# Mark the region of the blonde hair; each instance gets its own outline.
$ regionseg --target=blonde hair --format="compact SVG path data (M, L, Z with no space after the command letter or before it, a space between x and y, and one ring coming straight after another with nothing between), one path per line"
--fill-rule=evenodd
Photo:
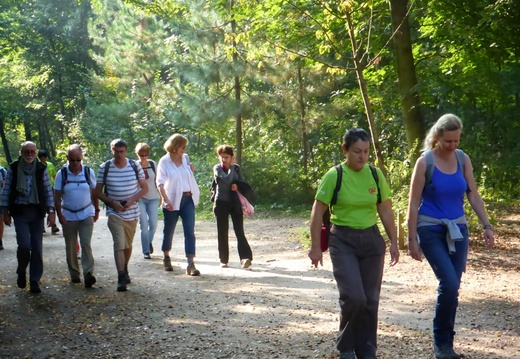
M177 149L183 146L188 144L188 139L184 136L180 134L173 134L164 144L164 148L167 152L172 154L176 153Z
M443 135L444 132L449 131L462 130L462 123L461 119L457 116L453 114L443 114L430 129L425 137L421 151L425 151L433 149L437 144L436 136L438 137Z
M141 142L137 144L135 148L135 153L138 154L141 152L145 153L149 155L150 153L150 148L148 144L146 143Z

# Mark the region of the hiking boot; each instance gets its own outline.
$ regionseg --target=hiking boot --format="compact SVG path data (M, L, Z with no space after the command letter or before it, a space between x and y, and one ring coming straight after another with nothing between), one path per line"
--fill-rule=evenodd
M87 288L91 288L93 284L97 283L96 282L96 278L89 272L85 275L84 280L86 289Z
M81 281L79 277L72 277L71 280L72 283L77 283L75 284L80 283L81 283Z
M173 267L172 266L170 257L164 257L163 261L164 265L165 271L173 271Z
M242 268L246 269L250 267L252 264L251 260L249 259L243 259L242 258L241 263Z
M131 284L131 278L130 278L128 270L125 270L126 280L127 280L127 284Z
M354 351L347 351L345 352L341 352L339 358L340 359L356 359L356 357Z
M436 359L459 359L462 357L461 356L454 352L452 346L448 345L442 345L440 346L434 345L434 354Z
M117 291L120 292L127 291L127 274L124 272L119 272L118 274L118 278Z
M0 250L4 250L3 241L4 240L0 240Z
M53 226L51 232L52 230L52 234L56 234L57 233L60 231L58 227L57 226Z
M150 247L149 250L150 252L148 253L153 254L154 250L152 243L150 243Z
M22 288L26 288L27 282L26 278L26 274L25 272L23 273L18 273L17 284L18 287L24 289Z
M36 294L41 293L41 290L38 281L30 281L30 292Z
M200 275L200 271L196 269L195 265L192 261L192 263L189 263L186 270L187 275L195 276L199 276Z
M144 259L151 259L151 255L149 253L145 253L147 254L144 254Z

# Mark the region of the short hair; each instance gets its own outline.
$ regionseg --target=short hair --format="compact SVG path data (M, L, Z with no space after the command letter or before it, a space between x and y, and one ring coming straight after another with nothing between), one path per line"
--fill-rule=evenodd
M350 146L359 140L366 142L370 142L370 137L367 132L363 129L359 128L354 128L347 130L343 138L343 145L347 151L350 147Z
M441 116L436 122L430 129L427 134L424 140L423 145L421 150L426 151L434 148L437 144L436 136L442 136L446 132L458 130L462 130L462 122L460 118L453 114L449 113Z
M234 152L232 146L228 145L220 145L216 150L217 155L222 155L220 154L225 153L231 156L235 155L234 154Z
M126 141L120 138L119 138L111 141L110 146L111 149L115 147L121 147L128 148Z
M188 139L184 136L180 134L174 134L168 138L164 144L164 149L169 153L174 153L178 150L177 149L189 143Z
M138 154L140 153L138 152L143 152L147 154L150 154L150 147L147 143L141 142L137 144L135 148L135 153Z
M26 141L22 143L21 147L21 151L22 151L29 145L31 145L37 148L36 144L32 141Z
M71 152L77 151L81 153L83 153L81 146L78 144L71 144L67 149L67 157L69 156Z
M43 157L49 157L48 154L47 150L43 149L41 149L38 151L38 155L37 155L39 159ZM24 147L23 145L22 148Z

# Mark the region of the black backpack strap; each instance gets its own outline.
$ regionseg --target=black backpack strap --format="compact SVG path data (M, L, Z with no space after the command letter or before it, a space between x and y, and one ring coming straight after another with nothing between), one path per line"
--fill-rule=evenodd
M128 160L134 171L136 175L136 179L139 180L138 171L136 163L133 159L128 159Z
M155 164L155 162L154 161L149 159L148 161L149 165L154 173L156 173Z
M337 171L337 179L336 184L331 201L329 207L331 208L337 203L338 193L341 188L342 178L342 164L339 164L335 166L335 167Z
M381 202L381 195L379 186L378 175L376 167L374 165L370 164L369 166L373 177L376 183L377 189L377 203L380 204Z

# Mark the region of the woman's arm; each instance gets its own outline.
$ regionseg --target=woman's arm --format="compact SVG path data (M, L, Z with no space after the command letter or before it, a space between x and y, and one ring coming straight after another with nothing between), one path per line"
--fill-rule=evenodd
M474 177L472 166L469 156L465 155L466 157L466 161L464 174L469 190L467 194L468 200L472 208L473 209L482 225L484 225L484 238L487 248L492 248L494 245L494 237L493 230L490 224L487 212L486 211L484 203L480 195L479 195L477 186Z
M409 194L409 200L407 216L408 226L408 239L409 253L411 257L419 261L422 260L421 250L418 241L417 227L418 219L418 210L421 202L422 194L426 181L425 177L426 173L426 161L424 157L420 157L417 161L412 175Z
M390 266L393 266L398 263L400 254L399 252L397 240L397 232L395 224L395 218L390 198L377 205L377 210L383 224L386 233L389 238L391 243L390 247L390 251L391 257Z
M308 255L311 260L312 265L317 268L319 264L323 265L323 256L321 248L321 231L323 214L328 210L328 205L318 200L315 200L312 208L310 220L311 247Z

